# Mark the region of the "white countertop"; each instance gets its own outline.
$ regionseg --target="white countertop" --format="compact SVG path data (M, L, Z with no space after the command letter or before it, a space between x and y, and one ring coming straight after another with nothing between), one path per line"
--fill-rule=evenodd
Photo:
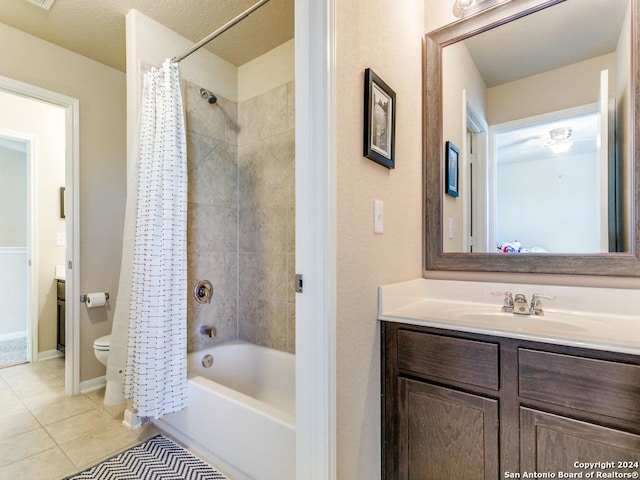
M581 287L548 286L420 279L379 287L379 319L389 321L549 343L625 353L640 354L640 314L640 290ZM509 290L514 294L523 293L529 302L533 293L555 295L555 300L542 300L544 316L520 315L501 312L503 297L493 296L491 292L503 292Z

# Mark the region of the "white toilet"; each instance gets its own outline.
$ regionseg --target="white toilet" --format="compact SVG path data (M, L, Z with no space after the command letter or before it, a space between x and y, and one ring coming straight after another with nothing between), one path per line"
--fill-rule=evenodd
M110 345L110 341L111 335L106 335L95 340L93 344L94 353L99 362L106 366L109 354Z

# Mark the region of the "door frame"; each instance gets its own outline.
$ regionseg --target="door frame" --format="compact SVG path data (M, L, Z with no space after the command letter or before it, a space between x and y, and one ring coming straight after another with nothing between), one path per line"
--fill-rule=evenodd
M63 108L65 112L65 226L66 234L65 267L66 271L65 280L65 314L66 322L65 337L66 341L65 356L65 394L70 395L79 394L79 347L80 343L79 320L79 203L79 100L68 96L6 77L0 75L0 91L48 103ZM37 359L37 344L33 347L36 352L32 352L32 360ZM37 334L37 318L33 327Z
M303 292L296 295L296 478L311 480L333 480L337 478L336 318L337 314L337 206L336 59L336 0L295 0L295 122L296 272L303 275Z

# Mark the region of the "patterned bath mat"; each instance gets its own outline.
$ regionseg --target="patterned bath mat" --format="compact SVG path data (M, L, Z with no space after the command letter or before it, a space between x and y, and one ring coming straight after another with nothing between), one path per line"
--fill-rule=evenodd
M162 435L158 435L150 439L80 473L70 476L65 480L228 480L228 478L177 444Z

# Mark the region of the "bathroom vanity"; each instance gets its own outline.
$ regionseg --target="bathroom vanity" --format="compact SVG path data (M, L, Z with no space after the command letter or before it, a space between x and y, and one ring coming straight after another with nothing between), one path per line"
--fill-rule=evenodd
M505 285L421 280L380 288L382 383L382 441L384 478L391 479L604 478L638 478L626 477L586 476L591 472L632 474L640 471L640 340L634 316L614 312L607 321L604 312L581 312L575 309L548 309L541 317L501 313L501 302L493 300L489 291ZM614 295L619 309L633 298L633 291L592 289L593 300L609 304L608 294ZM571 307L572 287L547 287L557 295L561 307ZM547 477L526 477L525 472L529 474L554 474ZM458 301L453 297L459 294L473 301ZM487 294L488 303L476 302ZM557 318L557 331L553 331L553 320ZM515 286L526 291L534 286ZM610 332L595 331L597 325ZM540 331L534 328L540 319Z

